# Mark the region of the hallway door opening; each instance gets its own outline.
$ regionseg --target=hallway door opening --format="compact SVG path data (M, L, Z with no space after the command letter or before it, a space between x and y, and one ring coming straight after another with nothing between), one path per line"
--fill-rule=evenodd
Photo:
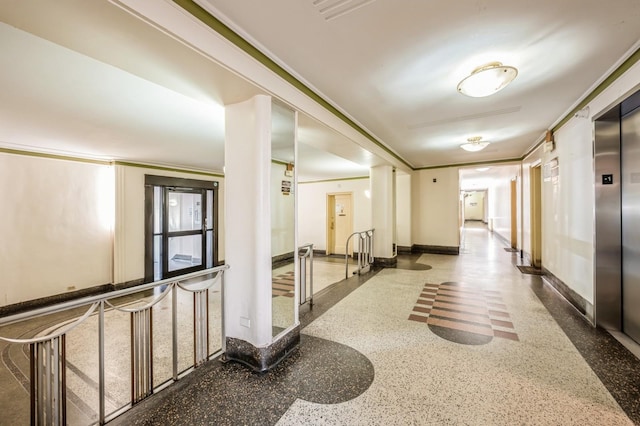
M542 168L540 164L531 168L530 176L531 188L531 260L532 266L539 268L542 267L542 210L541 206L542 200Z
M346 241L353 231L352 206L352 193L337 193L335 194L328 194L327 203L327 255L334 254L345 255Z
M145 282L155 281L218 266L217 209L218 182L213 182L145 175Z

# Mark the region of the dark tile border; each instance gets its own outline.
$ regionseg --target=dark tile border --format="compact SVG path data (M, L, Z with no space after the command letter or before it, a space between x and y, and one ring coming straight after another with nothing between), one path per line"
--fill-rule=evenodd
M381 267L395 267L397 264L397 257L387 258L376 257L375 259L374 257L374 264Z
M275 425L297 399L319 404L336 404L345 402L357 397L367 390L373 381L375 373L372 363L361 353L345 345L302 334L299 348L268 373L256 373L236 363L223 363L213 360L204 364L191 373L157 394L152 395L109 423L115 425L193 425Z
M593 307L589 302L558 278L550 271L542 266L543 278L576 308L581 314L586 316L590 322L593 322Z
M97 286L68 292L13 304L0 307L0 317L2 317L24 312L35 309L51 306L60 303L82 298L110 292L115 290L115 286L111 284L105 284Z
M414 244L411 249L411 253L419 253L440 254L455 255L459 255L460 251L460 246L451 246L424 245Z

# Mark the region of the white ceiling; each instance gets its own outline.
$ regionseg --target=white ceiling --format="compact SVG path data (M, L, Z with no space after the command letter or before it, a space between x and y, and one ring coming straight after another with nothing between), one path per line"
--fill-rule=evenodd
M283 0L273 1L203 0L197 1L353 119L415 168L518 158L631 49L638 46L640 35L640 2L636 0L536 0L460 0L455 2L403 0ZM224 105L249 98L263 90L105 0L0 0L0 146L219 171L223 168ZM309 116L300 115L298 170L304 180L367 175L368 168L382 160ZM492 60L517 67L520 73L512 85L490 98L469 98L457 93L456 84L473 69ZM467 153L458 146L476 134L493 143L480 153Z

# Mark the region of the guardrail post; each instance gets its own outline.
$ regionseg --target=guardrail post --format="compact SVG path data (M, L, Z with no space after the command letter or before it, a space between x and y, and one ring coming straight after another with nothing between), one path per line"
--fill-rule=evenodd
M31 401L31 425L66 425L66 336L63 334L48 340L32 343L30 345Z
M193 292L194 304L194 312L193 316L194 322L194 366L197 367L207 360L209 355L209 345L208 330L209 314L208 307L209 293L208 289Z
M136 403L153 393L153 364L152 345L153 341L152 334L153 329L152 324L152 307L130 313L131 334L131 400L134 405Z

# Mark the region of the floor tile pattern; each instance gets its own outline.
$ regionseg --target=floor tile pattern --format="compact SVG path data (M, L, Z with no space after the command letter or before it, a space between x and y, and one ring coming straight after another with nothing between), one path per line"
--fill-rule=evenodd
M498 337L518 341L518 337L514 330L514 326L498 291L479 289L453 282L446 282L441 284L426 283L408 319L414 321L426 323L435 334L448 340L465 344L486 344L494 337Z
M294 297L294 292L295 278L293 270L276 276L272 279L272 297L282 296L289 297Z

